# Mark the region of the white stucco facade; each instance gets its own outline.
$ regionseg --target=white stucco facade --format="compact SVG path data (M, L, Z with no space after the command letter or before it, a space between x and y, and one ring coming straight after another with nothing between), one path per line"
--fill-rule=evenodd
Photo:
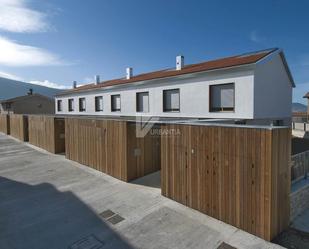
M255 69L254 78L254 119L269 118L275 119L278 118L287 117L291 117L292 113L292 84L289 78L280 55L281 54L276 54L269 58L264 60L257 64Z
M178 76L170 78L151 80L123 85L108 87L92 90L82 92L70 93L56 97L56 113L63 115L91 115L130 116L141 115L165 117L210 118L243 119L286 118L291 117L291 107L292 85L287 75L284 67L278 54L253 65L242 66L228 69L224 69ZM210 94L209 90L211 85L223 84L234 83L234 111L214 112L210 112ZM179 112L163 112L163 91L169 89L179 89L180 101L180 108ZM149 112L141 113L136 112L136 92L149 92ZM120 94L121 98L121 112L111 112L111 95ZM103 96L103 111L95 112L95 96ZM79 111L79 98L86 98L86 111L82 112ZM74 98L74 111L69 111L68 106L68 99ZM57 100L62 100L62 111L57 111Z

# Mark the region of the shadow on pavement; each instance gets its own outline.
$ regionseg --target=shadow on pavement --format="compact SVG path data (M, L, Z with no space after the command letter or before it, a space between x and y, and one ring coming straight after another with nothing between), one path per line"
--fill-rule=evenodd
M309 248L309 233L304 232L297 230L293 228L290 228L288 229L277 236L272 242L280 245L286 248L291 249L300 249Z
M160 189L161 187L161 171L156 171L156 172L149 174L140 178L134 180L129 183L134 184L135 184L144 186L154 188Z
M5 178L0 176L0 249L22 248L33 249L40 248L44 249L49 248L66 248L73 249L94 248L98 249L103 248L133 248L129 243L112 229L113 224L108 224L76 196L71 192L59 192L53 185L46 183L39 184L34 186Z

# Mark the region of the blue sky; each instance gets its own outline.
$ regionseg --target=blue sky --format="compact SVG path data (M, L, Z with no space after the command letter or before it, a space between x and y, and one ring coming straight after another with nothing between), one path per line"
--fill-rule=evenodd
M294 101L305 103L302 97L309 88L309 34L307 26L309 22L309 1L266 0L252 1L193 1L160 0L152 1L138 0L126 1L115 0L111 1L99 0L80 1L72 0L52 0L48 1L30 0L0 0L0 75L44 85L69 87L74 79L80 84L90 82L95 74L99 74L103 80L125 76L125 67L133 67L135 74L174 66L176 54L184 54L186 64L198 62L271 47L283 48L297 86L294 90Z

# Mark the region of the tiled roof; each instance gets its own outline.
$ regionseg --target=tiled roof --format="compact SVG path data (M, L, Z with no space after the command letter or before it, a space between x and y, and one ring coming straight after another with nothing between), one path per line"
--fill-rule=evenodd
M271 49L250 53L229 57L219 59L200 63L196 64L186 65L180 70L176 70L176 68L157 71L136 75L129 79L123 78L115 79L102 82L96 85L93 83L81 86L74 89L67 90L58 94L61 95L70 93L83 91L93 89L102 88L117 85L127 84L135 82L157 79L172 77L182 75L213 70L226 68L251 64L255 63L262 59L266 56L277 50L277 48Z
M307 112L292 112L292 116L294 117L298 117L307 116Z
M10 103L18 101L21 101L25 99L30 98L37 97L44 98L48 99L52 101L53 99L44 95L39 94L35 93L31 94L20 96L15 97L8 99L1 100L0 103L8 103L8 102Z

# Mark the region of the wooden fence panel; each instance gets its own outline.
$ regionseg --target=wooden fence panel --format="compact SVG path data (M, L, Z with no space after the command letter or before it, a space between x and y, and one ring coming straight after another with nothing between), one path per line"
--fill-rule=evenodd
M290 129L286 128L274 129L264 129L206 126L198 126L167 124L162 129L178 129L180 135L173 137L165 136L161 137L161 186L163 195L207 214L265 239L270 240L288 226L289 220L290 164ZM178 191L173 190L174 185ZM179 189L182 194L180 198Z
M160 168L160 138L147 135L143 138L136 138L134 125L124 121L106 120L100 119L74 118L65 118L66 157L71 160L76 161L119 179L125 181L129 181L161 169Z
M0 114L0 132L2 132L8 135L10 134L10 122L9 115L7 114Z
M20 114L10 114L10 135L22 141L27 141L29 140L28 131L28 118L26 115Z
M37 115L29 115L28 119L29 125L29 142L34 145L38 147L42 148L52 153L61 153L65 152L65 144L64 129L65 127L64 122L64 118L57 118L53 116Z
M168 197L177 201L187 206L187 176L186 172L188 160L188 130L186 126L178 125L169 125L168 128L176 130L180 130L183 136L161 136L161 185L162 195ZM161 125L162 130L167 129L167 126Z

